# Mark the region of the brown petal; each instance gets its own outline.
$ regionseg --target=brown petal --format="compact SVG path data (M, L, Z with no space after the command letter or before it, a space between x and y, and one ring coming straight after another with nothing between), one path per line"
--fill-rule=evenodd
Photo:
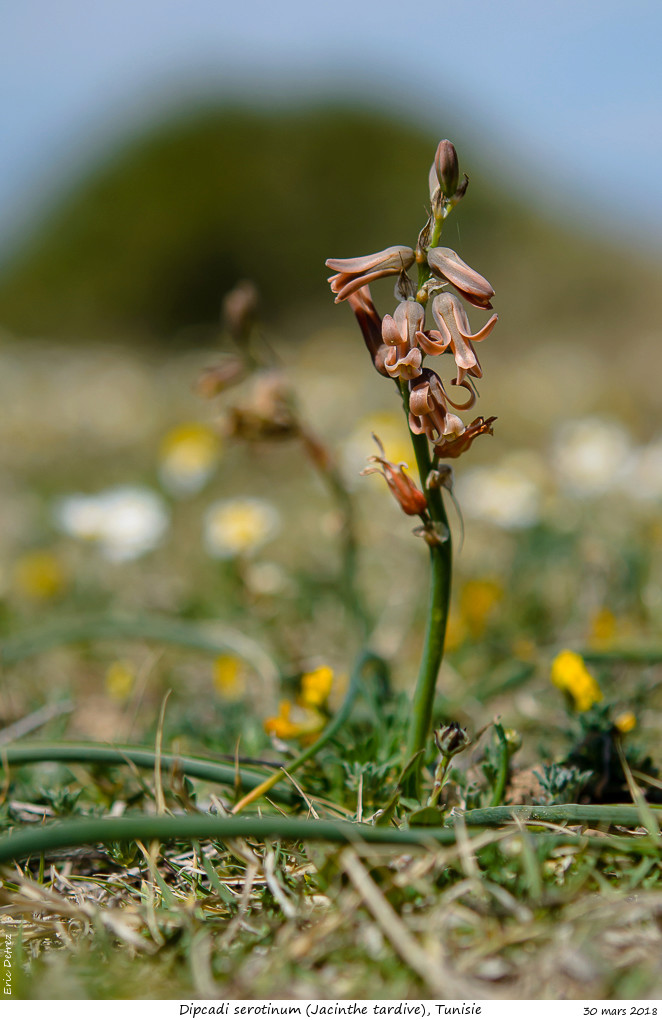
M347 259L327 259L325 265L329 268L339 273L353 275L362 275L376 269L398 272L411 266L415 257L413 250L406 246L394 246L373 254Z
M444 334L448 333L447 339L440 331L432 330L425 332L417 332L416 337L417 343L424 352L431 356L435 356L445 353L452 342L452 338L444 325Z
M385 360L385 369L392 378L400 378L404 380L409 380L417 378L421 374L422 356L421 351L416 348L407 350L404 345L390 347Z

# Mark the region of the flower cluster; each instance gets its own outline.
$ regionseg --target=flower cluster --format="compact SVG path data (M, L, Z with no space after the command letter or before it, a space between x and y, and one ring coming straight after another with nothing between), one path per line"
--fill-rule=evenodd
M379 373L396 380L409 402L409 427L414 434L425 435L433 445L436 457L456 457L467 450L477 435L492 433L492 419L477 418L467 427L454 411L471 409L476 401L475 380L483 376L474 345L488 337L498 320L495 314L473 334L462 300L479 309L490 309L494 290L488 281L449 248L438 246L443 220L466 192L467 178L458 186L459 176L456 149L447 139L439 144L430 174L430 214L414 248L397 245L368 256L348 259L328 259L325 265L335 273L328 279L337 302L347 300L355 315L374 364ZM393 314L380 317L372 300L369 286L376 278L397 275L396 296L400 300ZM453 401L439 375L423 364L425 357L435 357L446 354L453 358L455 370L451 385L468 391L460 403ZM408 274L414 266L419 271L416 285ZM428 308L433 322L432 328L425 328Z

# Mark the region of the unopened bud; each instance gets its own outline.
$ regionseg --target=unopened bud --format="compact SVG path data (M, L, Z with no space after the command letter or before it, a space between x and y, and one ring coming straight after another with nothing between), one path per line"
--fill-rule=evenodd
M231 291L227 293L223 301L223 321L228 331L235 340L241 340L247 337L252 327L258 303L258 294L257 289L251 281L245 280L239 282Z
M436 151L434 165L437 179L445 197L451 198L457 189L459 177L459 169L457 153L455 147L448 139L440 141Z
M441 754L448 758L452 757L464 750L470 743L467 731L456 722L454 721L434 731L433 736L436 745Z

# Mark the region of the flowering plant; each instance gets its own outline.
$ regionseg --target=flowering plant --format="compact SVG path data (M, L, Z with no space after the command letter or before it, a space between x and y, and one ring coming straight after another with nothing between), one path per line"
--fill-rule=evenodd
M490 335L497 321L496 313L473 334L462 299L477 308L491 310L494 291L490 283L449 248L439 245L443 223L467 191L468 177L459 184L458 154L449 139L439 142L429 176L430 212L413 248L400 244L370 255L345 259L329 258L325 265L334 272L329 281L336 303L347 300L355 315L376 371L396 382L406 414L420 481L420 490L405 472L407 465L388 462L379 438L380 456L371 457L366 473L381 472L404 514L420 516L422 524L415 531L430 547L431 585L425 642L413 704L407 747L408 758L418 755L411 786L418 786L421 758L432 724L432 708L438 672L442 660L449 605L452 564L452 543L442 489L452 493L452 468L441 461L455 459L467 451L478 436L492 433L494 418L477 417L467 426L455 412L472 409L478 397L474 381L483 375L474 345ZM368 285L380 277L396 275L395 296L398 302L393 314L378 315ZM427 356L440 365L442 356L447 354L454 374L447 385L436 371L423 363ZM455 390L467 391L459 401L450 394ZM425 327L429 310L434 328Z

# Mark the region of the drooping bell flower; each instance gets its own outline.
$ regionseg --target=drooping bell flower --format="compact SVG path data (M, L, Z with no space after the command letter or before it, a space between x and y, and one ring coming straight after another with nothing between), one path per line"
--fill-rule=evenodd
M433 443L447 436L460 437L465 428L460 418L448 409L449 400L439 377L430 369L423 369L420 377L410 383L409 408L409 423L411 431L415 434L424 434Z
M394 316L386 315L382 322L382 339L389 348L384 363L386 370L391 377L412 380L421 374L422 356L417 344L417 336L423 328L425 319L425 309L417 301L409 299L401 302L396 308Z
M497 417L485 419L481 416L475 419L460 436L444 438L434 446L436 456L443 460L450 459L456 459L469 449L475 438L484 434L493 435L493 424Z
M407 270L415 261L415 253L410 247L398 245L370 255L347 259L328 259L325 265L336 273L328 279L332 292L336 295L335 302L339 303L364 286L381 277L398 274Z
M416 340L423 351L429 355L439 355L450 349L454 357L458 370L456 384L461 384L467 374L476 378L482 377L482 371L472 343L485 339L492 331L498 319L497 314L493 315L483 328L473 335L466 313L460 301L456 296L446 292L436 294L432 302L432 314L439 329L417 334Z

